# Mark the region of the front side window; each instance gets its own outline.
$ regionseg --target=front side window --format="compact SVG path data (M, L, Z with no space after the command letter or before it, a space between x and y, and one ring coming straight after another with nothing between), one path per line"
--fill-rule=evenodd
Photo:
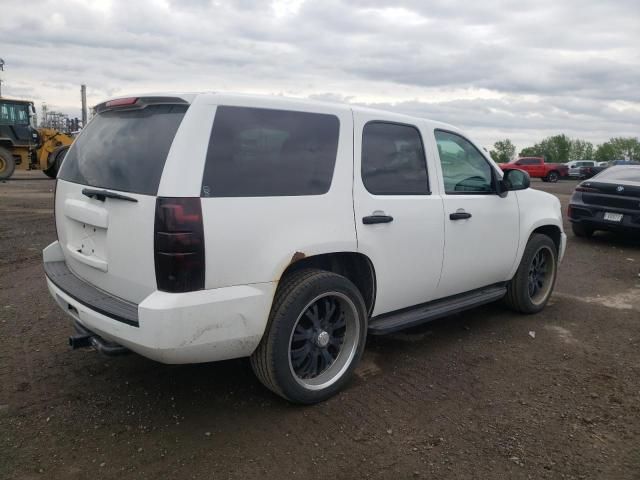
M365 187L370 193L380 195L422 195L429 194L429 188L424 149L419 131L412 126L381 122L370 122L363 128L361 167L362 179Z
M339 134L339 119L333 115L293 111L227 106L217 106L203 177L201 193L202 197L239 197L319 195L328 192L331 184L337 153Z
M493 172L491 167L484 157L469 141L457 134L436 129L435 134L444 179L445 193L450 194L479 193L493 193Z

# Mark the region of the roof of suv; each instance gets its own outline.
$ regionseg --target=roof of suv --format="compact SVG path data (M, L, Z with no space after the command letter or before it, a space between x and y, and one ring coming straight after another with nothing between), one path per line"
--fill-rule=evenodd
M197 97L209 96L225 103L255 103L257 107L280 105L284 107L303 109L307 107L319 107L325 109L333 109L337 111L351 111L372 114L387 117L392 116L397 120L405 120L408 124L417 121L426 121L432 124L436 128L441 128L458 132L458 128L452 125L422 117L412 116L391 111L344 103L273 95L265 95L222 92L147 92L136 94L122 95L110 98L102 102L123 98L140 97L178 97L190 103L194 102Z

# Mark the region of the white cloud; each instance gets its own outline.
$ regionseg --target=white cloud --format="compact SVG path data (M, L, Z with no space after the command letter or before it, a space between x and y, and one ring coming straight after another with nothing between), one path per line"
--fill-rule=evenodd
M7 62L3 86L4 94L29 98L75 115L79 115L79 85L86 82L91 104L113 95L130 92L169 90L224 90L320 97L371 104L446 121L466 128L487 145L507 135L522 147L547 135L561 132L599 142L615 135L638 135L640 60L640 3L636 0L565 0L510 1L486 0L482 2L401 0L392 2L377 0L277 0L270 3L258 0L112 0L108 1L32 0L26 9L24 1L4 0L0 25L0 55Z

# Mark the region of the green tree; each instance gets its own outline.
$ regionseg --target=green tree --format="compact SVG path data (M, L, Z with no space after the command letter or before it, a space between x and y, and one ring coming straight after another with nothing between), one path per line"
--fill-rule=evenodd
M607 161L627 159L628 160L640 161L640 141L634 137L615 137L597 147L596 158L599 161Z
M494 149L489 152L493 160L498 163L507 163L514 158L516 152L516 148L509 138L497 141L494 144Z
M592 143L581 139L572 139L570 142L569 160L589 160L593 159L594 155L594 148Z
M635 160L636 161L640 160L640 142L638 138L630 137L625 138L623 137L615 137L617 138L612 138L608 141L613 147L618 155L619 159Z
M532 147L527 147L521 151L520 156L542 156L545 158L545 162L556 163L566 163L569 159L571 148L571 140L564 134L544 138L540 143L536 144Z
M595 155L596 160L600 162L607 162L618 159L616 151L613 145L609 142L605 142L597 147Z

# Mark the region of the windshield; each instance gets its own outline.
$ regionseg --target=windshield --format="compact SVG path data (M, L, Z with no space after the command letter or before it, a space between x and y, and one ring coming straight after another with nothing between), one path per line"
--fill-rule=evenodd
M0 106L0 124L7 125L29 125L29 105L21 103L2 103Z

